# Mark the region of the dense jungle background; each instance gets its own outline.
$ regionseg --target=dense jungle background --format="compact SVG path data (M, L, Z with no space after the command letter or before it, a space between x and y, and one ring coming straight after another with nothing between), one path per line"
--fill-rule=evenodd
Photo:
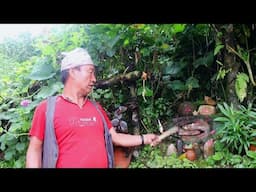
M61 93L63 86L60 80L60 67L61 53L79 47L87 48L97 66L97 83L90 97L101 103L108 113L111 119L118 121L116 126L122 129L122 122L128 125L127 133L135 134L152 132L160 134L176 125L186 130L185 125L196 123L198 119L204 120L205 124L201 131L207 129L207 138L194 140L184 139L180 133L167 137L156 147L146 146L124 150L129 160L127 168L219 168L226 167L245 168L256 167L255 137L256 133L255 89L256 47L256 24L57 24L51 30L47 30L40 36L34 37L29 33L23 33L14 38L5 38L0 44L0 168L25 168L25 156L28 144L28 133L35 108L38 103L49 96ZM189 158L188 149L198 150L195 158ZM121 115L114 113L123 106L126 110ZM204 106L204 113L199 107Z

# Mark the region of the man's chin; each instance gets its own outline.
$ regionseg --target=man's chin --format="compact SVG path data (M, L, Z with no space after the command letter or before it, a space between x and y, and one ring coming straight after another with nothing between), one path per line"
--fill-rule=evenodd
M84 96L88 96L92 91L94 89L90 88L87 88L85 92L84 90Z

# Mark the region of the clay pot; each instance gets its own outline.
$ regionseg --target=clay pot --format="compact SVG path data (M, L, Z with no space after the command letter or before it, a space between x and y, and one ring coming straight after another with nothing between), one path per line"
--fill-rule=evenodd
M188 116L193 115L193 111L196 109L192 102L185 101L185 102L180 103L178 107L178 110L177 111L180 116Z
M249 149L251 151L256 151L256 145L250 144Z
M131 161L132 154L130 150L128 148L122 147L114 147L114 167L117 168L128 168Z
M192 148L190 149L186 149L186 158L191 161L192 161L196 160L196 153L194 149Z

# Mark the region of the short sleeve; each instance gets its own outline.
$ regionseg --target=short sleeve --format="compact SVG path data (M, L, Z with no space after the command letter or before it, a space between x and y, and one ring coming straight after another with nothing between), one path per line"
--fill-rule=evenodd
M46 114L46 100L43 100L36 108L33 117L30 130L29 132L29 136L36 136L38 139L43 140L44 138L45 126Z

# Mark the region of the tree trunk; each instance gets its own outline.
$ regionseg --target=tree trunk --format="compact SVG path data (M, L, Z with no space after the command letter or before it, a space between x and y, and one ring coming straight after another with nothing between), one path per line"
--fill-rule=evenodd
M237 75L241 64L240 63L236 61L236 56L234 55L235 54L227 51L229 50L225 49L224 58L224 64L226 67L226 69L230 69L231 70L227 75L227 79L226 92L228 103L235 105L233 106L235 107L239 105L240 104L237 96L235 90L235 84ZM233 29L233 24L231 24L227 26L226 32L224 35L225 46L230 45L228 46L235 47Z
M130 104L131 107L130 108L132 112L132 123L133 131L132 129L133 134L140 134L140 127L139 118L139 114L138 109L139 111L138 104L135 90L135 86L133 85L131 85L130 88L131 99Z

